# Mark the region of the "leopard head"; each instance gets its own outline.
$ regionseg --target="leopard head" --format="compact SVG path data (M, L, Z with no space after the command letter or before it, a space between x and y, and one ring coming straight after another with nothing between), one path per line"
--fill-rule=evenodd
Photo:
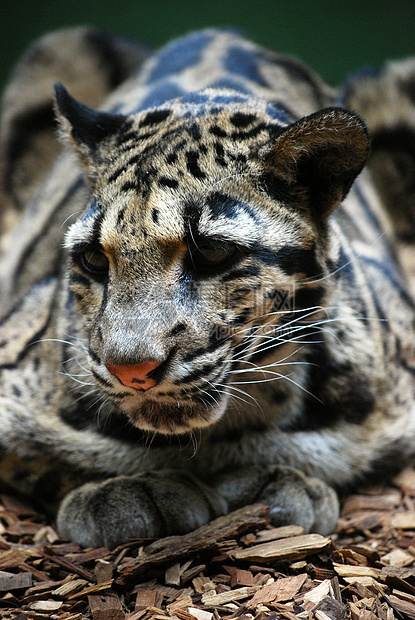
M91 197L81 217L72 225L65 239L70 263L68 281L86 340L87 363L98 389L139 428L174 434L215 423L224 413L240 385L264 376L264 364L281 364L277 374L284 375L284 360L298 352L298 340L306 331L304 317L322 310L328 290L323 284L329 240L328 216L348 191L366 161L369 137L360 118L342 109L328 108L294 122L270 109L269 104L229 91L208 90L171 101L160 107L128 115L93 110L75 101L61 85L55 91L61 130L79 156ZM284 336L286 325L291 322L299 330L295 339Z

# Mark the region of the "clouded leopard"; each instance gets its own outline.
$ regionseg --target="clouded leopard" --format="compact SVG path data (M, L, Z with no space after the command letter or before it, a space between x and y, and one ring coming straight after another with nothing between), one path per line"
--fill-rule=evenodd
M415 435L414 305L397 257L397 237L413 232L415 62L391 63L377 73L363 73L335 90L297 60L260 48L231 30L207 30L188 35L153 54L144 47L93 29L80 28L48 35L35 44L18 65L4 94L1 134L2 226L0 353L0 475L5 484L56 509L59 533L84 545L115 545L129 537L153 537L186 532L237 507L259 501L269 505L272 523L300 523L307 531L332 532L338 515L338 492L401 465L413 452Z

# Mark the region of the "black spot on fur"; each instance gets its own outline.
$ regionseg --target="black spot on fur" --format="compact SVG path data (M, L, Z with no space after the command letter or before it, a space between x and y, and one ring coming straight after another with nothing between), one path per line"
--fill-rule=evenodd
M175 327L172 328L169 334L169 336L175 336L181 333L187 329L186 324L182 323L178 323Z
M140 128L161 123L168 118L171 114L171 110L165 110L155 110L148 113L140 123Z
M159 211L157 209L153 209L151 213L152 219L155 224L158 224L159 218Z
M109 184L115 182L121 175L125 170L125 166L123 166L118 168L108 177L108 181L107 181Z
M25 251L21 254L20 259L15 271L15 286L17 286L21 274L25 273L24 269L31 260L32 253L35 253L39 246L39 241L45 239L49 233L57 224L57 218L59 221L59 226L62 227L61 214L62 206L68 203L84 186L84 181L80 176L70 187L54 210L54 215L48 218L41 230L37 234L33 236L31 241L26 247ZM60 254L55 264L55 272L58 273L60 266Z
M214 351L218 348L227 340L228 334L228 330L221 325L218 324L213 326L210 333L208 345L205 347L200 347L193 351L187 354L183 357L183 361L186 362L192 361L194 359L205 355Z
M189 127L187 129L189 135L193 140L198 141L201 139L201 134L200 127L195 123L194 123Z
M103 385L108 388L112 388L112 384L99 374L93 369L91 371L92 374L98 382L99 383L102 385Z
M289 77L293 82L306 83L311 89L313 95L318 103L319 106L327 105L319 83L316 80L310 70L305 67L295 60L286 57L284 58L279 56L277 62L278 66L284 69L287 73Z
M124 217L126 208L126 205L119 210L117 217L117 226L120 226L123 221L124 221Z
M218 126L216 125L215 125L211 127L209 131L214 135L221 138L226 137L228 136L227 132Z
M110 91L117 87L121 82L125 80L128 76L125 71L120 57L116 52L111 36L104 31L94 29L86 34L86 41L101 58L100 69L105 71L107 75L108 86Z
M127 192L131 190L135 192L139 192L140 190L140 183L138 179L133 179L135 180L129 180L123 183L123 184L120 191L123 192Z
M244 164L247 162L247 158L246 155L242 154L238 154L233 159L238 162Z
M21 395L21 389L19 387L14 384L13 383L12 388L13 392L16 397L20 397Z
M202 179L206 176L204 172L200 169L198 161L199 155L199 151L189 151L186 153L187 167L188 171L196 178Z
M144 141L153 136L157 133L157 129L154 130L143 133L137 133L137 131L133 130L126 133L122 133L117 137L116 144L123 153L137 146L137 141Z
M189 383L201 378L202 377L209 376L216 367L218 363L216 360L214 363L209 363L205 364L200 368L196 369L176 382L180 384Z
M168 187L173 189L177 188L179 184L177 180L163 176L159 178L158 182L160 186Z
M266 128L266 124L264 123L260 123L248 131L236 131L231 134L231 138L234 140L246 140L256 136L264 129Z
M230 119L231 123L236 127L240 128L244 128L251 124L256 118L257 117L253 114L249 114L241 112L236 112L238 113L233 114Z
M210 334L209 339L209 343L207 348L207 352L212 352L222 345L227 339L228 335L228 330L224 329L222 325L215 325Z
M88 353L91 358L95 363L99 365L101 364L101 360L99 356L95 353L95 351L90 348L88 349Z
M217 164L225 168L227 164L225 158L224 159L225 153L224 148L220 142L215 142L214 147L216 155L216 156L215 160Z
M276 390L272 392L272 397L271 395L272 401L276 404L280 405L287 401L288 396L288 393L282 391L278 391Z
M176 162L178 158L178 156L176 152L175 152L168 154L166 158L166 162L169 164L172 164Z

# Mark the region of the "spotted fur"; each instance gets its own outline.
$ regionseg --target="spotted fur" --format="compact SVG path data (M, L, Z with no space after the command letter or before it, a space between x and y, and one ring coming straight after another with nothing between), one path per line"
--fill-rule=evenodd
M378 130L387 112L389 125L413 131L413 65L389 65L379 77L357 77L344 88L333 90L299 61L264 50L232 31L205 30L175 41L143 62L144 50L105 35L76 30L53 36L54 79L66 83L60 49L65 42L83 50L86 66L99 64L97 83L111 70L112 80L104 94L92 83L91 89L104 104L99 111L71 97L72 84L56 85L56 112L65 149L53 163L43 155L36 171L32 143L45 144L32 109L9 95L34 68L51 39L42 40L23 62L5 97L3 130L4 188L3 221L23 207L16 229L4 237L0 276L4 313L0 323L1 476L7 484L52 506L64 498L57 517L60 533L87 545L114 545L129 536L156 536L188 531L216 516L255 500L270 504L273 524L296 522L311 530L330 533L338 515L338 492L399 466L413 453L415 429L413 345L414 307L399 260L390 216L406 210L410 198L405 185L395 206L385 191L376 161L379 144L393 147L393 139ZM11 145L22 125L30 137L15 156ZM375 145L366 170L370 135L355 109L366 119ZM386 105L393 99L407 101L404 115Z

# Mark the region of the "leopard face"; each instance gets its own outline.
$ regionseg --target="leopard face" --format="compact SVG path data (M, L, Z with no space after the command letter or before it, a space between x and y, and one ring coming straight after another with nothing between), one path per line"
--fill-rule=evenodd
M237 103L207 107L203 98L203 115L197 105L179 101L168 106L127 117L89 111L66 95L60 95L60 105L73 142L87 170L91 191L90 203L84 215L71 227L65 241L70 258L70 287L83 321L88 368L101 393L135 425L143 429L179 433L211 424L224 414L230 398L261 369L259 362L272 356L274 365L289 357L307 331L311 305L315 321L326 289L318 283L326 270L324 219L305 207L310 191L286 178L292 173L283 167L275 174L275 143L284 140L282 149L292 148L283 122L269 115L265 109ZM284 327L295 322L296 338L284 337ZM291 138L299 144L296 124Z

